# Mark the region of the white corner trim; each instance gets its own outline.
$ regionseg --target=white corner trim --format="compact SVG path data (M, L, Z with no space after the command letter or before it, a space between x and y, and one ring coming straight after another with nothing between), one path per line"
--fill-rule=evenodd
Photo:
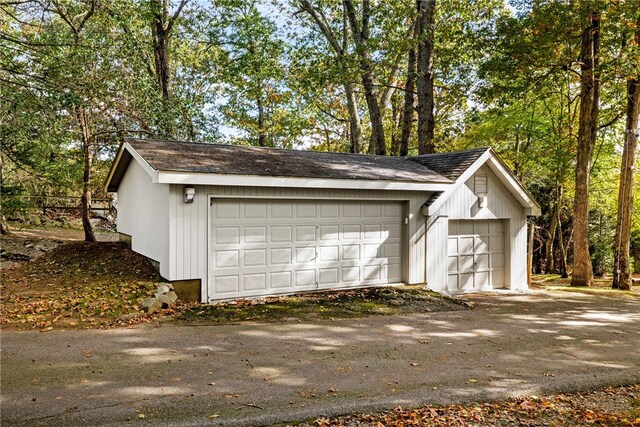
M373 180L341 179L304 178L296 177L280 177L224 174L166 172L160 171L156 182L163 184L217 185L266 187L321 188L350 189L400 190L436 192L444 191L453 184L433 183L421 183L386 181Z

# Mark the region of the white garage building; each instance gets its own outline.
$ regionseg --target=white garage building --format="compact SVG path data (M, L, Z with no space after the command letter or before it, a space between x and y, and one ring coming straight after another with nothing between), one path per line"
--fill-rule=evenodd
M165 279L181 284L197 284L201 301L263 296L321 289L334 289L398 283L423 284L439 292L462 292L501 288L526 289L527 216L541 213L537 203L490 148L410 157L391 157L137 139L127 139L119 150L106 182L107 191L118 193L118 231L134 250L152 260Z

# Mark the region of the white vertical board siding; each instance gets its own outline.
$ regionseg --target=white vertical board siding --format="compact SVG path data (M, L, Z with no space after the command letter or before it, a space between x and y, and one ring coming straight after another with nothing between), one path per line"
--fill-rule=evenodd
M487 199L485 207L479 209L478 198L474 192L475 176L471 177L454 192L442 205L437 215L431 217L428 221L433 221L438 217L450 220L465 219L499 219L508 220L505 230L506 241L505 243L506 257L505 261L507 270L505 287L512 289L527 289L526 272L527 228L525 209L499 180L488 166L484 165L477 171L476 175L487 175L486 195ZM447 285L446 263L441 260L446 260L447 246L447 233L442 233L440 229L436 227L433 236L429 235L428 249L428 286L435 290L445 290ZM439 267L442 263L445 274L441 275ZM429 267L433 265L430 269L434 269L438 272L430 275Z
M446 290L447 274L447 250L448 226L448 217L428 217L426 221L427 230L426 257L427 284L430 289L437 291L442 291Z
M183 201L184 185L171 185L169 199L170 206L169 237L169 280L180 280L201 279L203 301L207 300L207 263L209 223L209 198L262 198L285 199L352 200L396 200L405 202L407 216L409 223L403 226L405 230L403 244L408 255L408 262L402 262L405 266L401 279L411 284L425 283L425 221L419 210L431 193L407 191L357 190L286 188L215 186L196 186L196 195L193 203L188 204Z
M170 243L169 232L169 185L153 183L150 177L136 161L131 161L118 188L118 212L117 231L132 236L132 250L160 263L160 275L166 278L170 278L169 251Z

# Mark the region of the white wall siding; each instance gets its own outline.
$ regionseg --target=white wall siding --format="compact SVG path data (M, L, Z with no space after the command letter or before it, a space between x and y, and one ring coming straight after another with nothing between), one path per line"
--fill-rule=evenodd
M525 208L520 204L500 181L487 165L480 167L476 174L487 175L487 200L486 207L478 208L478 198L474 192L474 176L471 177L454 192L443 204L436 214L429 218L429 222L435 221L434 225L429 229L429 239L427 243L427 277L429 287L435 290L444 290L447 286L447 232L442 225L438 225L440 219L452 220L459 219L508 219L508 226L505 230L508 236L505 249L508 251L506 256L507 280L506 286L512 289L527 289L526 259L527 241Z
M447 286L448 271L447 256L448 226L448 217L428 217L426 223L428 239L426 245L427 259L426 257L427 267L427 283L429 288L438 292L446 290Z
M167 279L170 275L169 260L169 185L153 184L151 178L137 162L133 161L129 165L118 190L118 212L117 231L132 236L132 249L137 252L160 263L160 274Z
M409 191L355 190L251 187L213 186L196 186L196 195L193 203L188 204L183 201L184 186L180 185L171 185L170 191L169 258L169 280L178 280L201 279L203 300L207 297L207 269L209 206L209 197L318 199L371 200L401 200L407 203L409 223L406 227L405 237L408 257L402 279L413 284L424 283L425 247L425 219L420 213L420 208L429 197L430 193Z

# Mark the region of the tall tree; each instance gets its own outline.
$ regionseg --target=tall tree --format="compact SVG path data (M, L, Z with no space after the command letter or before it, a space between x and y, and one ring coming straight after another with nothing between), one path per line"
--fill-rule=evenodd
M627 85L626 119L623 151L621 165L618 198L618 208L616 230L614 245L614 262L612 287L618 289L629 290L631 286L630 246L631 238L631 228L633 208L633 197L635 167L637 159L640 105L640 74L628 78ZM634 40L632 44L637 50L640 46L640 12L636 24Z
M585 25L581 37L580 66L581 70L580 81L580 108L575 183L574 208L574 263L571 281L571 286L592 286L593 271L589 249L589 237L588 233L589 215L589 182L593 156L597 133L600 87L600 68L599 64L600 46L600 26L601 16L599 10L593 10L587 15Z
M164 137L174 137L175 130L173 128L168 112L170 108L171 98L173 94L172 83L172 72L170 43L174 26L188 0L181 0L174 13L170 15L169 10L169 0L149 0L149 5L151 13L151 29L154 65L153 67L148 67L148 70L155 79L159 92L161 93L165 116L161 126L161 130Z
M400 156L407 156L409 151L409 144L411 137L415 107L415 94L414 92L416 76L416 48L411 45L407 57L407 62L406 79L403 98L404 98L401 120L401 137L399 143L399 152ZM417 22L413 22L410 29L410 39L415 38Z
M373 65L370 56L370 0L363 0L359 17L352 0L343 0L343 6L348 19L357 54L363 88L365 93L365 99L368 107L371 130L369 148L369 152L378 155L386 155L386 146L382 112L379 103L373 71Z
M337 35L329 24L329 21L325 15L322 8L316 7L312 4L310 0L298 0L298 5L302 11L306 12L326 39L337 57L337 62L344 67L348 55L349 41L349 26L347 23L346 11L343 5L343 15L341 32ZM342 69L342 75L341 79L347 104L349 119L349 134L350 146L349 151L353 153L358 153L362 150L363 132L363 128L358 110L358 103L355 85L348 75L347 71Z
M418 104L418 150L419 154L435 153L434 136L434 129L435 123L434 112L434 20L436 4L436 0L417 0L418 17L416 28L416 36L418 40L417 57L417 83L416 81Z

